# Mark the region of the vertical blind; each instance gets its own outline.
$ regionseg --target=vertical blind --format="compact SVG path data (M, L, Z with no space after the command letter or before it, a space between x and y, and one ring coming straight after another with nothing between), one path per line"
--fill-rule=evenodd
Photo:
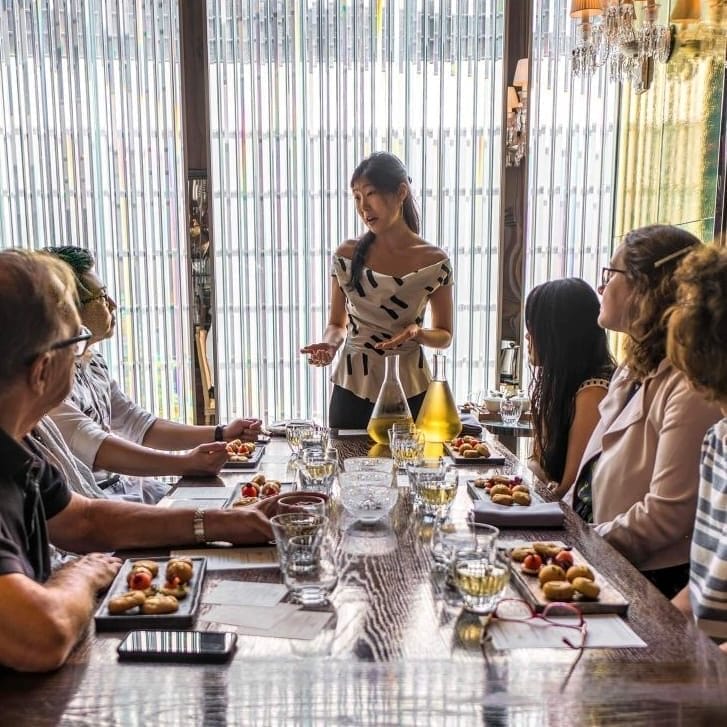
M325 1L208 0L212 196L219 410L223 419L237 412L259 413L269 419L299 414L325 418L329 373L309 367L297 352L302 344L319 339L327 318L330 255L340 242L364 231L354 212L347 181L357 163L373 150L388 149L406 161L422 212L423 236L450 252L456 271L455 341L450 351L450 378L458 401L493 383L496 350L496 285L499 237L503 2L494 0ZM30 248L69 244L88 247L97 255L99 272L120 304L117 336L103 348L121 384L141 404L165 416L189 420L192 414L188 271L180 101L178 0L124 0L120 2L0 0L0 222L5 233L1 245ZM529 196L526 255L526 288L553 277L578 274L595 284L598 264L610 255L617 102L617 89L599 73L589 81L572 79L569 66L572 28L566 0L535 0L529 114Z
M325 418L330 371L310 368L298 352L300 346L320 339L327 320L331 254L343 240L358 237L364 230L354 211L348 181L357 163L374 150L389 150L406 163L422 213L422 237L447 249L454 263L456 282L455 342L448 355L455 365L450 373L459 399L481 384L494 367L501 130L502 4L493 0L400 2L317 0L255 2L251 0L208 0L212 198L217 302L218 408L223 420L235 412L258 412L267 418L304 414Z
M531 69L532 78L529 102L529 147L528 212L526 254L526 291L549 279L574 276L581 277L595 287L598 283L599 268L610 258L613 234L613 217L618 127L618 85L608 82L605 65L591 79L575 78L570 69L574 25L569 16L570 0L539 0L535 4Z
M116 336L102 347L115 374L132 398L160 415L183 419L191 416L191 356L189 338L184 185L185 181L180 112L178 0L1 0L0 5L0 223L4 232L0 245L35 249L50 245L74 245L88 248L96 255L98 273L119 305Z

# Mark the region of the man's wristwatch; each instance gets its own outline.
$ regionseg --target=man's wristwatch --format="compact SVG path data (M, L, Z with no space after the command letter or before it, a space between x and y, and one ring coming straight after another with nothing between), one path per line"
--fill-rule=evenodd
M206 538L204 522L204 516L205 512L202 508L198 508L195 512L193 518L193 527L195 542L198 543L207 543Z
M214 441L224 441L224 433L225 425L219 424L215 427L214 434Z

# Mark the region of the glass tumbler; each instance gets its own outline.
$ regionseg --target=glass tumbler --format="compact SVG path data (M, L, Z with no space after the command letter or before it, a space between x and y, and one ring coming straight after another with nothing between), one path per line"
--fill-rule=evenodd
M502 399L500 403L500 415L503 423L512 426L516 425L520 418L522 411L522 402L513 398Z
M338 458L319 450L303 450L301 458L298 465L302 490L316 491L329 494L338 471Z
M295 513L305 513L326 516L327 504L326 499L322 496L311 493L298 493L289 495L278 500L277 504L278 514Z
M455 556L453 570L454 583L462 598L464 609L480 614L491 614L501 599L506 589L510 579L510 559L506 551L475 549L458 551Z
M286 564L282 570L284 583L292 596L292 600L305 606L317 606L327 603L329 595L338 583L338 573L332 546L328 538L313 541L306 537L292 536L288 543Z
M447 516L457 494L459 479L457 470L453 467L446 467L430 470L420 470L415 477L415 486L414 491L415 501L425 516L442 519Z
M412 464L416 465L422 463L426 441L424 435L413 428L408 431L399 431L392 429L389 430L390 447L395 466L400 470L405 470L408 464Z
M328 518L315 513L303 512L290 512L277 514L269 519L273 531L281 569L285 567L287 560L287 550L289 542L292 537L301 537L312 543L320 541L328 530Z

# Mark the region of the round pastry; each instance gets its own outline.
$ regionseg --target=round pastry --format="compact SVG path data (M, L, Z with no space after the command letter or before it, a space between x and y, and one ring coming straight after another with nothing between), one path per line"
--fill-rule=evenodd
M258 498L250 496L251 497L242 497L233 502L232 504L232 508L243 507L254 504L258 502Z
M252 477L250 481L253 483L261 485L266 483L266 478L264 474L263 473L259 473Z
M535 542L532 546L538 554L547 559L554 557L562 549L561 546L551 542Z
M131 566L132 570L141 567L145 568L151 573L152 577L156 577L158 573L159 568L159 564L157 562L150 560L141 560L137 561L134 561Z
M167 614L177 612L179 605L176 597L168 595L158 594L145 600L141 606L142 613L151 615L156 614Z
M522 492L528 494L529 494L529 489L527 486L523 485L515 485L512 489L512 493L518 492Z
M488 478L478 478L474 480L473 481L473 485L478 488L485 488L489 482Z
M568 581L573 582L575 578L581 577L593 581L594 579L594 575L590 568L586 565L574 565L567 569L566 577Z
M511 494L510 488L506 485L502 484L496 484L491 488L490 493L492 495L502 494L507 495Z
M526 506L531 504L531 499L529 493L520 491L513 491L512 495L513 501L517 504Z
M510 506L512 505L514 501L512 496L508 494L495 494L491 496L491 498L493 503L501 505Z
M184 599L187 595L189 590L188 586L181 584L177 584L165 583L159 590L160 593L166 596L174 596L178 600Z
M575 577L572 582L572 587L585 598L594 600L598 598L600 592L600 588L594 581L581 577Z
M566 580L566 574L560 566L554 565L545 565L539 571L538 576L541 586L551 581L562 581Z
M521 546L513 549L511 555L512 560L519 562L524 561L527 555L534 554L535 552L531 547L527 546Z
M145 593L139 591L130 591L110 599L108 603L108 609L109 613L115 615L123 613L144 603L146 599Z
M144 566L137 565L130 570L127 576L127 584L131 590L136 590L140 591L145 589L151 585L153 578L153 576L150 570Z
M568 601L572 600L574 593L574 588L568 581L558 580L554 580L548 582L543 585L543 591L546 598L551 601Z
M476 458L481 456L477 450L473 448L464 451L460 451L460 453L463 457L468 458Z
M176 579L178 583L183 584L188 582L192 579L193 573L193 565L190 558L182 557L171 559L167 565L166 572L166 578L167 582L172 582Z
M490 450L486 444L482 443L476 445L476 450L480 456L487 457L491 456Z

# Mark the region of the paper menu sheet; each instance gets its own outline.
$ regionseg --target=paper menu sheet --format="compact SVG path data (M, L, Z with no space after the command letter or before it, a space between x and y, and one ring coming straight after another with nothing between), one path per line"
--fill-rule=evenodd
M499 621L492 619L487 628L487 635L496 649L537 648L571 648L561 640L564 636L575 643L579 643L580 635L575 629L549 626L541 619L519 622ZM587 627L586 648L644 648L648 645L636 634L620 616L613 614L600 614L585 616Z
M211 571L259 568L275 568L279 566L277 552L275 546L266 547L232 548L198 548L175 550L171 552L171 557L205 557L207 561L207 570Z
M277 605L287 593L286 587L281 584L240 581L220 581L212 586L203 598L203 603L222 605L265 607L271 607Z
M224 606L214 606L200 616L198 620L219 624L235 626L238 634L267 637L311 640L315 638L326 626L333 614L327 611L306 611L293 604L282 603L268 610L267 622L273 621L270 626L266 626L261 622L257 622L255 626L250 625L250 614L241 612L238 607ZM263 609L252 609L259 612Z

